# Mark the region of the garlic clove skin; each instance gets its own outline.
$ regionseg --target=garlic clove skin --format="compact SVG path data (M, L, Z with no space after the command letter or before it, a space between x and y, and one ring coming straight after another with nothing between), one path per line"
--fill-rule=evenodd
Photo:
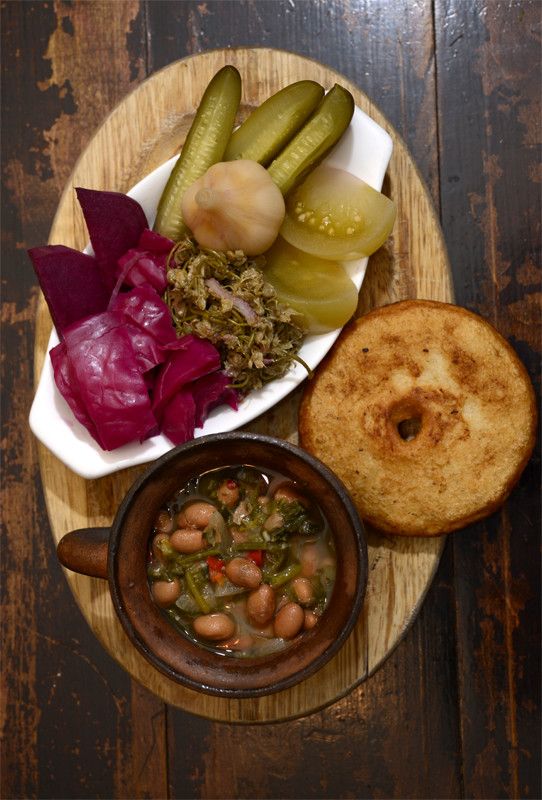
M229 162L219 162L208 169L206 173L186 190L182 202L182 215L198 244L204 248L218 250L242 250L246 255L253 256L264 252L274 243L285 214L285 204L282 194L269 175L266 169L255 161L240 159Z

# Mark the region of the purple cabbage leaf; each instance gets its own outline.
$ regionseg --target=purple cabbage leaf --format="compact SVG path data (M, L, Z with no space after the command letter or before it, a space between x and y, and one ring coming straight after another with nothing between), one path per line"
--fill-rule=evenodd
M236 411L238 407L238 393L230 386L231 378L223 372L217 371L193 381L189 386L194 398L196 411L195 416L195 428L202 428L210 411L219 405L226 404Z
M94 424L97 435L86 426L103 449L111 450L135 440L142 441L157 430L156 420L152 412L148 390L128 332L119 313L107 312L74 324L65 333L65 344L70 374L77 387L74 391L80 399L85 412Z
M174 445L179 445L193 438L194 434L196 409L193 395L188 387L181 387L167 405L163 413L160 424L161 430Z
M220 368L220 356L216 348L208 341L189 334L176 341L176 345L169 358L161 367L155 385L153 395L153 410L156 416L160 421L162 412L179 389L189 383Z
M110 308L115 311L120 311L134 324L138 326L143 330L153 336L158 343L164 345L177 341L177 337L169 308L157 293L150 286L146 285L135 288L128 292L120 293L115 299Z

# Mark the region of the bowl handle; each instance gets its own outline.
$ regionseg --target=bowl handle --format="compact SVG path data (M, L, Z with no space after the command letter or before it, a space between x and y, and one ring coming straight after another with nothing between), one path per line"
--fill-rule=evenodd
M87 528L75 530L68 533L59 541L57 548L57 556L62 565L75 572L97 578L107 579L108 575L107 569L108 547L110 528L105 527Z

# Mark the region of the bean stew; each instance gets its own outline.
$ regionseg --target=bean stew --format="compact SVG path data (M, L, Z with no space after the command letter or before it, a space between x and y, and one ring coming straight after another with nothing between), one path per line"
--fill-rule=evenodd
M149 586L154 601L178 630L202 646L224 655L258 657L283 649L318 624L331 595L335 579L336 556L329 526L318 505L291 481L280 474L252 466L240 465L209 471L189 481L158 514L149 544L148 565Z

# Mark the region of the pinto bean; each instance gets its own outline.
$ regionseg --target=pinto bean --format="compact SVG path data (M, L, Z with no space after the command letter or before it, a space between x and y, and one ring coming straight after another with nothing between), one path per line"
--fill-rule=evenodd
M194 619L193 624L194 630L198 636L211 641L221 641L229 638L233 636L235 629L235 624L231 617L224 613L219 612L199 616Z
M298 491L293 484L283 484L278 487L274 493L274 500L282 500L288 503L296 501L305 507L309 507L309 502L307 498Z
M281 527L284 523L284 519L282 515L278 512L274 512L269 515L265 521L263 526L266 531L272 531L277 529Z
M299 603L303 605L310 604L314 598L314 593L312 585L309 579L305 577L298 577L293 580L291 585Z
M156 530L162 533L171 533L174 527L172 518L170 514L166 511L160 511L155 521L155 526Z
M304 622L304 612L300 605L294 602L288 602L283 606L275 616L274 627L275 635L280 638L287 639L292 639L298 634L302 627Z
M233 543L237 545L242 544L250 539L251 533L247 530L242 530L232 527L230 530L232 538Z
M270 585L262 583L255 591L251 592L247 600L246 608L248 616L251 622L258 626L265 626L272 619L275 609L276 602L275 593Z
M252 560L240 557L236 557L227 563L225 567L225 572L230 581L237 586L249 589L254 589L260 585L262 581L262 572Z
M219 485L217 492L217 499L229 509L233 508L239 501L240 493L238 483L231 479L226 479Z
M183 508L177 516L177 523L180 528L195 528L203 530L209 523L211 517L216 510L212 504L201 501L196 501Z
M315 627L318 622L319 617L311 610L305 608L304 615L304 619L303 626L304 630L309 630Z
M152 584L151 591L155 603L161 607L165 608L171 606L179 597L181 593L181 586L179 580L175 579L172 581L156 581Z
M314 544L310 543L303 546L300 556L301 570L301 575L304 577L309 577L314 576L320 565L320 554L317 547Z
M173 548L179 552L185 554L194 553L202 549L205 544L206 544L201 530L188 528L176 530L170 537L170 542Z

